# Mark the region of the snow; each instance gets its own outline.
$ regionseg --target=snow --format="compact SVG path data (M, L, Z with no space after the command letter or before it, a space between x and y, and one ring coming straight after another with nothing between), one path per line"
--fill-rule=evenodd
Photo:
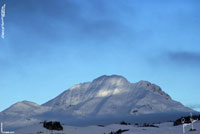
M70 88L51 100L42 105L37 104L32 102L26 101L19 102L13 105L9 108L0 113L0 120L4 122L6 126L16 128L25 126L27 124L31 125L37 122L52 119L57 120L61 120L67 123L71 124L80 125L79 120L80 118L83 124L87 123L87 125L94 125L92 121L98 119L105 118L110 124L120 120L122 117L131 118L135 116L140 116L154 114L165 114L170 115L167 119L171 119L170 113L183 113L196 112L186 107L179 102L172 100L170 96L166 93L158 86L147 81L140 81L136 83L131 83L125 78L121 76L115 75L108 76L104 75L90 82L83 83L75 85ZM159 116L160 121L164 121ZM117 117L118 119L113 119ZM90 119L90 121L85 119Z
M118 88L113 89L115 90L111 90L103 89L101 90L97 93L96 97L104 97L112 95L120 94L120 89Z
M136 115L137 114L145 114L161 112L170 112L174 111L187 112L195 112L190 109L183 106L182 104L171 99L171 97L167 94L158 86L149 82L145 81L140 81L136 83L131 83L126 79L124 77L115 75L109 76L104 75L96 79L91 82L80 84L73 86L68 90L64 92L57 97L44 104L43 106L49 106L58 109L64 109L69 112L69 110L79 115L88 115L92 114L101 115L106 115L115 113L116 114L132 114L132 111L137 111Z
M15 134L35 134L41 132L45 133L46 134L64 134L62 133L71 134L107 134L111 132L111 131L115 132L120 129L123 130L128 129L130 130L123 133L124 134L182 134L182 125L177 126L173 126L173 123L171 122L165 122L167 123L156 124L154 124L160 128L150 127L140 127L136 125L127 125L113 124L106 126L91 126L85 127L67 126L65 124L64 129L64 131L50 131L42 127L42 124L37 124L32 126L28 126L25 128L15 131ZM192 132L188 130L192 127L190 126L186 127L186 134L199 134L200 132L200 124L199 120L198 122L194 124L194 128L198 130Z

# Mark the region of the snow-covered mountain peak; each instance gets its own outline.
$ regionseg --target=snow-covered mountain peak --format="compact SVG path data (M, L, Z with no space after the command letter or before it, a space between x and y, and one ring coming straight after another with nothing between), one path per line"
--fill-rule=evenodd
M41 106L33 102L27 101L21 101L19 102L18 102L14 104L2 112L5 113L10 114L14 113L15 114L25 114L29 112L31 112L35 109L37 109Z
M160 87L147 81L140 81L136 83L130 83L128 80L121 76L115 75L107 76L105 75L95 79L91 82L84 83L73 86L68 90L65 91L61 94L55 98L42 105L44 106L53 107L53 109L60 109L60 108L69 112L73 112L73 114L82 115L99 115L120 114L118 115L125 114L146 114L159 112L182 111L193 111L185 107L181 104L171 99L169 95L162 91Z
M86 88L90 88L91 90L99 87L102 89L103 88L104 90L109 89L109 90L113 88L112 87L116 87L123 86L131 84L130 83L127 79L121 76L117 75L112 75L110 76L104 75L95 79L91 82L88 82L77 84L68 89L71 90L81 90ZM114 88L112 89L115 90Z
M130 84L124 77L116 75L114 75L108 76L104 75L95 79L91 82L89 82L78 84L72 87L65 91L57 97L50 101L42 105L45 105L43 106L65 107L65 108L73 106L93 98L100 97L106 97L111 95L115 95L123 92L128 89L130 89L127 87L131 85Z
M21 101L14 104L9 108L4 111L13 109L17 110L18 108L20 110L25 109L29 109L31 107L36 107L34 108L39 107L39 105L33 102L28 101L24 100L25 101Z
M50 107L41 106L33 102L28 101L24 100L26 101L21 101L16 103L12 105L8 108L1 112L1 114L3 114L11 117L12 118L13 116L17 116L17 118L25 117L28 116L36 114L42 113L46 111L48 111L52 108Z
M39 106L39 105L33 102L25 100L21 101L15 104L22 104L31 106L35 106L35 107Z
M105 83L110 84L114 84L112 85L116 84L116 86L120 85L121 84L125 84L129 83L127 79L122 76L118 75L112 75L110 76L104 75L102 76L97 78L92 81L93 84L98 83L103 84L101 83L107 84Z
M9 120L11 124L14 120L22 120L26 122L33 122L41 120L51 119L66 120L67 123L70 116L71 120L82 118L97 119L100 117L126 117L138 115L149 114L162 114L171 113L194 112L193 110L186 107L180 103L171 99L169 95L162 91L160 87L147 81L140 81L136 83L130 83L128 80L121 76L115 75L107 76L105 75L95 79L91 82L82 83L73 86L56 97L42 105L27 101L18 102L7 109L0 113L0 120L7 121Z
M102 90L108 92L113 92L114 94L119 92L119 90L127 89L127 86L131 85L130 84L130 83L127 79L123 77L118 75L113 75L109 76L103 75L105 76L102 76L94 80L93 80L91 84L92 88L96 88L96 91L97 89L100 93L101 91Z
M163 96L168 99L171 99L171 97L166 93L157 85L151 83L147 81L142 80L134 84L139 88L140 88L153 92L154 94L158 94Z

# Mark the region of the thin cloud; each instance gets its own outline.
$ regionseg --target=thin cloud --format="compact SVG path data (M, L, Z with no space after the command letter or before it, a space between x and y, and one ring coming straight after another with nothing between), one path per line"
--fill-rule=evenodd
M190 52L168 52L167 55L168 60L176 64L178 64L190 66L200 66L200 53Z
M74 46L78 49L85 48L87 44L97 45L101 45L105 42L111 42L116 40L123 43L127 40L135 38L134 33L129 26L128 26L121 21L120 15L123 16L121 11L125 11L127 9L125 7L117 8L122 3L117 3L113 0L109 2L105 0L99 1L93 1L87 0L83 2L76 0L66 0L62 1L52 0L27 0L7 1L5 1L6 5L6 30L7 36L6 40L9 40L9 54L11 58L11 61L18 61L17 65L22 64L33 60L39 58L40 60L35 61L41 61L41 56L42 58L45 53L46 57L55 55L59 50L66 53ZM2 57L2 60L8 61L10 59ZM0 49L0 52L5 50ZM112 8L113 5L117 7ZM61 49L66 48L68 49Z
M185 67L189 67L191 68L195 67L195 68L200 66L200 52L198 53L199 52L183 51L175 51L177 52L171 51L166 51L162 52L151 57L147 58L147 62L151 65L169 66Z
M130 28L125 26L120 19L116 17L119 12L118 10L122 10L125 8L119 9L110 9L111 2L86 1L84 3L70 0L62 1L50 0L52 1L45 0L41 1L37 0L20 0L16 1L8 1L8 5L9 5L8 9L9 11L8 16L8 20L13 20L8 23L14 25L19 28L17 30L27 33L28 32L32 38L48 40L54 41L55 40L70 39L72 38L94 40L106 40L110 39L124 36L126 37L132 35ZM111 3L119 7L119 3ZM62 33L65 31L65 34Z

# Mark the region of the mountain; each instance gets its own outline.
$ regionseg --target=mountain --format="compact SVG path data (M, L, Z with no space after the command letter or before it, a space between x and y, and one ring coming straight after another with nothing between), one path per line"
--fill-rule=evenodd
M13 105L7 109L0 113L0 120L4 122L8 126L13 128L22 127L25 125L34 123L46 120L58 120L71 125L78 125L82 124L87 125L96 124L101 122L103 124L107 124L127 119L137 121L145 120L154 118L158 119L155 121L163 121L163 117L168 120L173 119L171 114L175 113L179 116L183 115L183 113L194 112L196 111L186 107L179 102L172 100L170 96L166 93L158 86L149 82L145 81L140 81L136 83L131 83L125 78L121 76L115 75L108 76L104 75L90 82L83 83L75 85L70 88L59 95L53 99L41 105L32 102L26 101L19 102ZM102 120L99 122L97 121Z
M43 106L53 107L55 109L61 109L67 111L72 111L76 115L80 115L84 116L91 115L111 115L116 114L114 115L122 114L129 115L148 114L166 112L189 112L194 111L184 106L180 103L171 99L171 97L163 91L162 91L160 87L156 85L146 81L140 81L136 83L131 83L126 79L124 77L115 75L109 76L104 75L90 82L85 83L76 85L65 91L60 95L44 104Z
M22 101L14 104L0 113L0 119L4 124L6 126L12 126L12 128L16 128L25 126L26 125L32 124L36 122L38 122L41 120L31 117L34 115L35 115L49 111L50 108L42 106L39 105L33 102L27 101Z

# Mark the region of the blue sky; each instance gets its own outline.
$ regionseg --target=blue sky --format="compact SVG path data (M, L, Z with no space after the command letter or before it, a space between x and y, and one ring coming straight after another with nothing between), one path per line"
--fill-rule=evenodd
M1 7L6 2L5 35L5 39L0 39L0 112L17 101L26 100L32 101L41 104L51 99L70 87L75 84L92 80L104 74L109 75L116 74L124 76L131 82L136 82L140 80L146 80L158 85L174 99L179 101L188 106L200 110L200 104L198 100L200 92L199 88L200 62L200 8L200 0L100 0L0 0Z

